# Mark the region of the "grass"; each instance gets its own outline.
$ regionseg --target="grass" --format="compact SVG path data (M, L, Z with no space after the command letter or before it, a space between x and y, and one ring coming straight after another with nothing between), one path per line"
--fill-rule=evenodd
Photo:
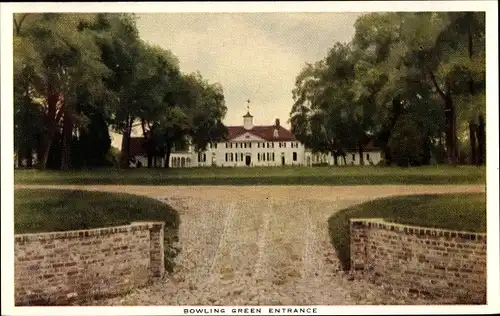
M71 190L35 189L15 189L14 196L14 228L15 234L87 229L112 226L127 225L134 221L143 221L148 220L165 222L165 229L177 229L180 223L179 215L176 210L164 203L149 198L125 194Z
M349 218L382 218L390 222L427 227L476 232L486 232L486 193L474 193L472 194L417 195L393 197L380 199L354 206L340 211L329 218L328 223L331 242L337 251L340 260L345 270L350 270L350 245Z
M14 177L15 184L119 184L142 185L365 185L388 184L477 184L486 182L486 171L484 167L468 166L432 166L408 168L372 166L357 167L348 166L342 167L284 167L218 168L150 169L145 168L124 170L116 169L101 169L63 172L59 171L15 170Z

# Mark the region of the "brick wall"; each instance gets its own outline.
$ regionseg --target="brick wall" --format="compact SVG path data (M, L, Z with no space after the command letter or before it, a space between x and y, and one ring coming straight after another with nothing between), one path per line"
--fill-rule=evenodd
M131 225L87 230L15 235L15 299L16 305L65 305L75 301L82 302L92 297L107 296L127 292L133 288L147 284L152 279L162 277L164 273L164 222L135 222Z
M397 224L385 222L381 219L350 219L351 254L351 271L358 271L376 283L381 283L394 289L440 297L457 299L464 303L485 303L486 295L486 234L427 228Z

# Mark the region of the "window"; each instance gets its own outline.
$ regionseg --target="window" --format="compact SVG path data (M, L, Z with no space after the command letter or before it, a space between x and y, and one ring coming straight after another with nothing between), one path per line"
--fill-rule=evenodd
M286 147L287 143L285 142L284 141L283 146L285 149L287 146Z
M239 160L243 161L243 153L241 153L240 156L241 159Z
M214 143L214 148L217 149L217 143Z
M355 158L355 154L352 154L352 160L355 161L356 159Z
M206 153L203 153L203 162L206 162Z
M366 159L369 160L370 160L370 156L368 152L366 155Z
M225 143L225 147L228 148L228 143Z
M252 143L248 143L250 149L251 147L252 149Z
M228 153L226 153L225 156L225 161L228 162ZM226 143L226 145L227 145L227 144Z
M295 152L293 152L293 161L297 161L297 153Z
M279 146L279 148L282 148L282 143L280 141Z
M258 148L260 148L260 143L258 143Z
M236 163L238 160L238 155L236 153L235 158Z
M270 161L270 153L267 153L267 160Z
M234 161L233 157L233 153L231 153L230 156L230 160L231 162Z
M272 156L272 161L275 161L275 154L273 151Z
M274 143L272 143L272 148L274 148Z
M258 153L258 161L260 161L260 153Z

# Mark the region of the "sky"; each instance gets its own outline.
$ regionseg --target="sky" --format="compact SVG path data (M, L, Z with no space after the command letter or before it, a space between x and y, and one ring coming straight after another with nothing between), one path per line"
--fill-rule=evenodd
M222 85L228 111L223 122L227 125L242 125L243 116L246 112L247 100L256 125L271 125L277 117L283 126L289 128L288 119L293 102L292 95L296 77L308 61L312 63L325 57L329 49L337 42L349 42L354 34L354 23L362 13L338 13L334 12L304 13L253 13L137 13L137 25L141 38L147 42L169 50L178 58L182 73L190 73L199 71L204 78L213 83L217 82ZM113 134L113 146L120 148L121 136ZM136 131L135 135L139 136L140 132Z

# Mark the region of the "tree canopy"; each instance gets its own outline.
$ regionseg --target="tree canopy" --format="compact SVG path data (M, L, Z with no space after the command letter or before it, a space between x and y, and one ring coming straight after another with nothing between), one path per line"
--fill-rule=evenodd
M360 152L370 142L381 147L387 163L410 165L429 164L432 158L454 164L461 162L484 163L485 59L484 12L440 12L406 13L374 13L363 15L356 21L354 38L347 44L336 43L325 58L313 64L307 64L297 76L295 88L292 93L294 102L290 116L293 134L315 151L332 153L336 159L348 149L358 148ZM471 145L470 151L459 156L459 146L468 140ZM411 157L407 147L414 136ZM418 135L410 136L418 130Z
M130 135L133 127L142 126L143 135L148 144L148 154L153 156L172 149L174 145L190 140L198 149L204 149L207 143L223 136L224 128L222 121L226 113L222 87L216 83L208 83L200 74L186 75L181 72L177 58L169 50L146 43L140 39L133 14L83 13L68 14L44 13L40 14L14 14L14 73L15 145L19 163L26 159L29 167L35 152L39 168L53 168L88 167L106 164L111 141L109 131L113 130L123 135L120 163L121 167L128 167Z

